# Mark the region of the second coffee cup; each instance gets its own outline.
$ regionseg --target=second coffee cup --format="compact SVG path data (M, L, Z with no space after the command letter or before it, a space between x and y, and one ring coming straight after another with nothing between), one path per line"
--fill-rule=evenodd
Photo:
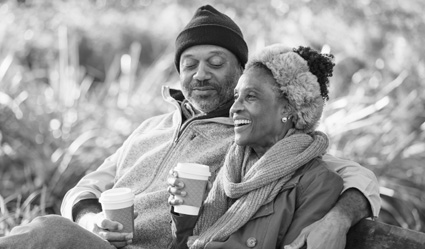
M103 212L105 213L106 218L111 219L109 220L120 222L123 226L122 232L130 233L134 232L134 195L130 188L114 188L105 191L100 195L99 202L101 203Z
M178 213L190 215L198 215L200 208L202 204L207 182L210 175L209 167L205 165L194 163L178 163L174 169L178 174L179 179L185 184L183 190L187 193L184 197L176 194L175 198L183 200L183 204L174 206L174 211Z

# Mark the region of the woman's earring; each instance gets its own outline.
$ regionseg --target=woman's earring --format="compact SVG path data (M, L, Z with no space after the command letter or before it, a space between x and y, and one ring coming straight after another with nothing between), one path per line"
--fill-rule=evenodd
M282 123L286 123L288 120L288 118L286 117L284 117L281 119Z

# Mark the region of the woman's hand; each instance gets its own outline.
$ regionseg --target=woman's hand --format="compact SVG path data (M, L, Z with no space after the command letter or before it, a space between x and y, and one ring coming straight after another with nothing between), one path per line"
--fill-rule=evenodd
M106 218L103 212L101 212L96 214L92 213L87 213L80 219L78 223L86 229L107 241L114 246L118 248L123 247L127 245L132 243L133 233L125 233L121 232L124 226L120 223ZM138 217L136 211L134 214L134 218Z
M174 198L176 197L174 196L178 195L183 197L187 195L186 191L182 190L184 187L184 182L178 179L178 173L172 169L169 173L169 177L168 177L167 181L169 185L167 189L170 194L169 198L168 199L168 204L172 206L179 205L183 204L185 202L181 199Z
M168 204L172 206L181 205L185 202L180 198L175 198L175 196L179 196L183 197L187 195L187 192L183 190L185 185L184 186L184 182L178 179L178 173L172 169L171 169L169 173L169 177L167 179L168 185L169 185L167 189L170 194L169 198L168 199ZM208 181L207 180L206 189L204 193L203 200L205 200L208 194L208 193L212 186L212 182Z

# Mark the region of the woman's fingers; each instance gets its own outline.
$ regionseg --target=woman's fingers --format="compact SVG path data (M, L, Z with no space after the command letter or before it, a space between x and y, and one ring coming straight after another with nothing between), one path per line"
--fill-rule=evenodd
M184 203L184 201L180 199L175 198L173 195L170 195L168 199L168 204L172 206L176 205L180 205Z
M187 192L183 190L179 189L178 188L169 186L167 189L167 190L169 193L169 194L173 195L186 196L187 194Z
M169 185L170 186L178 188L182 188L184 187L184 183L180 180L177 178L175 178L170 176L170 177L167 178L167 182Z

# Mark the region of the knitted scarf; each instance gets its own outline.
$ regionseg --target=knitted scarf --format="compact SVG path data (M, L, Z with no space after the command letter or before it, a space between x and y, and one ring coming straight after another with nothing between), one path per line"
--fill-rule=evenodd
M188 240L188 246L192 249L203 248L208 241L223 241L249 221L261 206L273 201L282 187L292 176L296 170L314 158L323 155L328 147L329 141L324 133L316 131L309 134L297 133L292 128L285 137L274 145L257 161L245 172L245 168L254 152L250 147L243 147L235 144L230 147L223 168L219 173L203 205L203 210L194 229L194 236Z

